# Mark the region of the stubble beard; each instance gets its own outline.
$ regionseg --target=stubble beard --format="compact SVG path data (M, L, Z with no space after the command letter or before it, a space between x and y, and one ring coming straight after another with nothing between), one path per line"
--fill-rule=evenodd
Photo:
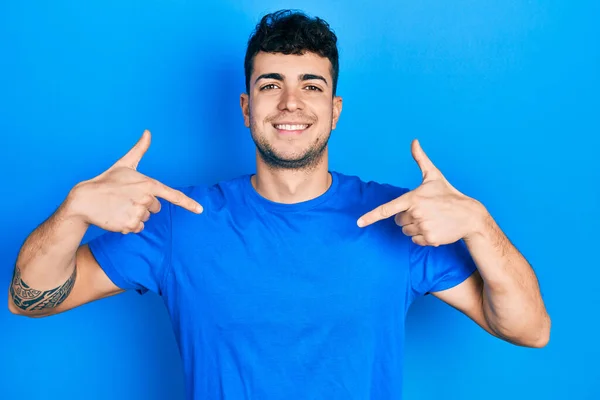
M260 132L255 120L250 116L250 126L251 136L256 146L258 154L267 166L272 169L301 171L308 171L313 169L321 162L331 134L331 128L324 134L318 135L314 142L306 149L300 153L285 157L278 153L266 139L264 134Z

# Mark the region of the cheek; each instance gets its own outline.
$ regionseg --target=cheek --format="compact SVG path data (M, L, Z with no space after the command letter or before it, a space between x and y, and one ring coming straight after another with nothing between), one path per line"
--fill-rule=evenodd
M323 99L318 102L315 102L314 107L314 109L318 116L320 120L327 121L328 121L332 118L333 108L331 101L328 99Z
M271 113L267 110L266 110L259 105L254 105L254 107L250 108L250 120L252 124L257 125L263 125L265 124L265 120Z

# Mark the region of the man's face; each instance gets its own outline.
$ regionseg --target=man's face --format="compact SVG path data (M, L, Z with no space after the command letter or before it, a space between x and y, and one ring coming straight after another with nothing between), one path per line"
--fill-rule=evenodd
M260 156L268 165L275 168L296 169L304 169L316 165L322 158L332 129L335 129L342 107L342 99L333 95L331 64L329 60L312 53L297 55L274 54L261 52L256 55L248 94L242 94L241 103L245 124L250 130Z

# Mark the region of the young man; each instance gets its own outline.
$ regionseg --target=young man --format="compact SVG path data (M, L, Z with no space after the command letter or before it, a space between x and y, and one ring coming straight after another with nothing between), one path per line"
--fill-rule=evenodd
M49 316L125 290L152 291L162 296L172 320L183 360L189 397L201 399L232 398L284 399L299 398L346 399L400 399L401 387L405 313L414 299L429 292L467 315L488 332L514 344L542 348L549 339L550 322L532 269L497 226L482 204L454 189L414 140L411 151L424 177L421 186L411 190L370 182L328 170L328 139L342 112L342 99L336 95L338 59L335 36L324 21L285 11L265 16L249 41L245 63L247 93L241 95L242 115L256 145L257 172L207 187L197 186L174 190L136 171L139 162L150 144L150 133L145 131L139 142L106 172L73 188L57 212L29 236L19 255L9 293L9 307L14 313L31 316ZM84 245L80 245L85 232L92 223L110 232Z

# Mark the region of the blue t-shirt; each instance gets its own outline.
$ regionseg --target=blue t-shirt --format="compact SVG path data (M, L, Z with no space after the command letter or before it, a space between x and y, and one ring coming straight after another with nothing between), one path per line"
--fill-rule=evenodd
M111 280L119 287L144 292L150 290L162 296L171 318L183 361L188 399L367 399L396 400L402 397L402 374L405 315L412 301L418 296L452 287L466 279L476 268L463 242L437 247L422 247L413 243L390 218L360 229L355 222L362 214L405 193L407 189L366 181L332 171L332 184L325 194L311 200L294 204L283 204L269 201L254 190L248 175L209 186L188 187L181 190L204 206L203 214L196 214L162 201L162 210L151 217L140 234L107 233L89 242L92 253Z

